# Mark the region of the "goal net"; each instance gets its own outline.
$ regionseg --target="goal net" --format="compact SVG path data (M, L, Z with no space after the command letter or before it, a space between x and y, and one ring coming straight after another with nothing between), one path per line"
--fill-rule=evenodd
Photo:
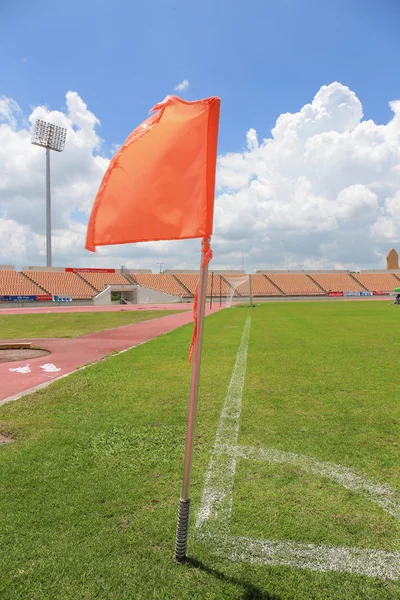
M224 274L224 278L229 287L226 300L226 308L232 307L233 303L246 303L250 304L251 302L250 295L251 297L250 286L250 275L234 276L225 276Z

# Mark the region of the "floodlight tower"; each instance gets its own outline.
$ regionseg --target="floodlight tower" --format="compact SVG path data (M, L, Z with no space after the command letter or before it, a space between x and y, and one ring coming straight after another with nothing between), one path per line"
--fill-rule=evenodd
M31 143L42 147L46 148L46 261L47 267L52 267L51 231L51 204L50 181L50 150L61 152L63 151L65 144L67 130L63 127L57 126L39 119L35 123L34 128L32 132Z

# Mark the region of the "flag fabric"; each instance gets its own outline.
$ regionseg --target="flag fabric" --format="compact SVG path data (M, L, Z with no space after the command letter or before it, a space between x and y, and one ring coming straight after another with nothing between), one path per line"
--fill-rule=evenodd
M92 252L99 246L161 240L168 240L211 237L213 227L214 195L220 99L213 97L198 101L188 102L174 96L169 96L151 110L157 111L133 131L112 159L99 188L91 213L87 231L86 248Z

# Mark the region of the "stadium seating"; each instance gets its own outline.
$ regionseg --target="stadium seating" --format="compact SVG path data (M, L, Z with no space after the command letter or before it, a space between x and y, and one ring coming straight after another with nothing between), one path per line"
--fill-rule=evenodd
M366 289L362 285L356 281L347 273L334 273L310 273L310 277L320 285L326 292L334 291L341 292L362 291Z
M88 300L93 298L109 284L120 285L128 285L133 282L143 287L162 292L180 298L191 300L194 296L196 286L199 280L199 272L183 273L165 273L131 272L125 276L119 272L81 271L73 272L72 268L64 271L31 270L27 269L21 273L3 267L0 271L0 296L43 296L47 294L59 296L69 296L74 300ZM331 292L362 292L367 290L371 292L390 293L400 284L400 273L387 272L366 272L356 273L331 271L329 272L265 272L251 275L253 296L257 297L282 296L322 296ZM229 297L233 288L235 297L249 298L249 286L248 275L239 272L217 273L209 272L207 283L207 297ZM235 280L244 278L243 282L235 288Z
M297 296L324 295L324 292L308 277L303 273L267 273L268 277L288 296Z
M110 284L121 284L125 285L130 283L121 273L117 272L111 273L89 272L79 272L79 276L84 279L93 287L99 292L103 290Z
M280 291L262 274L253 274L252 277L252 291L254 297L271 296L280 296L282 295Z
M214 276L209 272L207 282L207 292L206 290L207 297L211 297L211 291L214 298L220 296L225 297L230 294L231 288L225 280L218 274L214 273ZM189 273L178 273L174 276L189 290L192 295L194 295L196 286L199 280L199 274Z
M73 272L55 271L25 271L24 274L40 286L50 294L64 296L71 296L73 300L84 299L91 299L96 295L96 291L94 290L77 275Z
M213 275L209 272L207 283L207 291L206 293L209 298L211 295L211 291L213 297L218 297L220 296L225 297L231 293L231 288L224 278L218 274L214 273Z
M132 272L130 275L140 286L158 291L179 297L190 297L190 295L171 274L167 273L158 274L138 273Z
M400 286L400 281L390 273L354 273L353 276L365 287L370 291L377 291L390 292L394 290L394 288Z
M177 280L182 283L185 288L189 291L192 296L194 296L196 286L198 282L199 278L199 274L191 273L177 273L175 274L174 274Z
M10 270L0 270L0 295L22 295L26 296L31 295L42 295L46 293L34 283L22 275L21 273Z

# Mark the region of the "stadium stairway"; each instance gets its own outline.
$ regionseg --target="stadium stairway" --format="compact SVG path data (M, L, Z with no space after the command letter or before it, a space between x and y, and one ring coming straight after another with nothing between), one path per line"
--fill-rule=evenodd
M76 275L86 284L91 288L92 288L96 295L99 294L99 290L92 285L92 284L79 274L79 272L76 272Z
M349 273L350 277L366 291L373 291L371 290L370 290L360 281L353 276L352 273Z
M180 285L187 293L189 298L193 298L194 297L193 295L187 287L172 273L171 274L172 276Z
M126 279L128 283L134 285L138 285L134 278L133 278L131 274L124 270L123 273L121 270L121 273L125 279Z
M278 290L282 296L287 296L287 294L276 284L264 273L263 272L264 277L270 282L272 286Z
M50 292L43 287L38 283L26 275L27 274L21 271L21 275L29 281L29 282L34 284L42 290L44 294L49 295L51 295Z
M325 295L327 294L326 290L316 281L312 278L309 274L305 273L306 277L307 277L321 290L324 294Z

